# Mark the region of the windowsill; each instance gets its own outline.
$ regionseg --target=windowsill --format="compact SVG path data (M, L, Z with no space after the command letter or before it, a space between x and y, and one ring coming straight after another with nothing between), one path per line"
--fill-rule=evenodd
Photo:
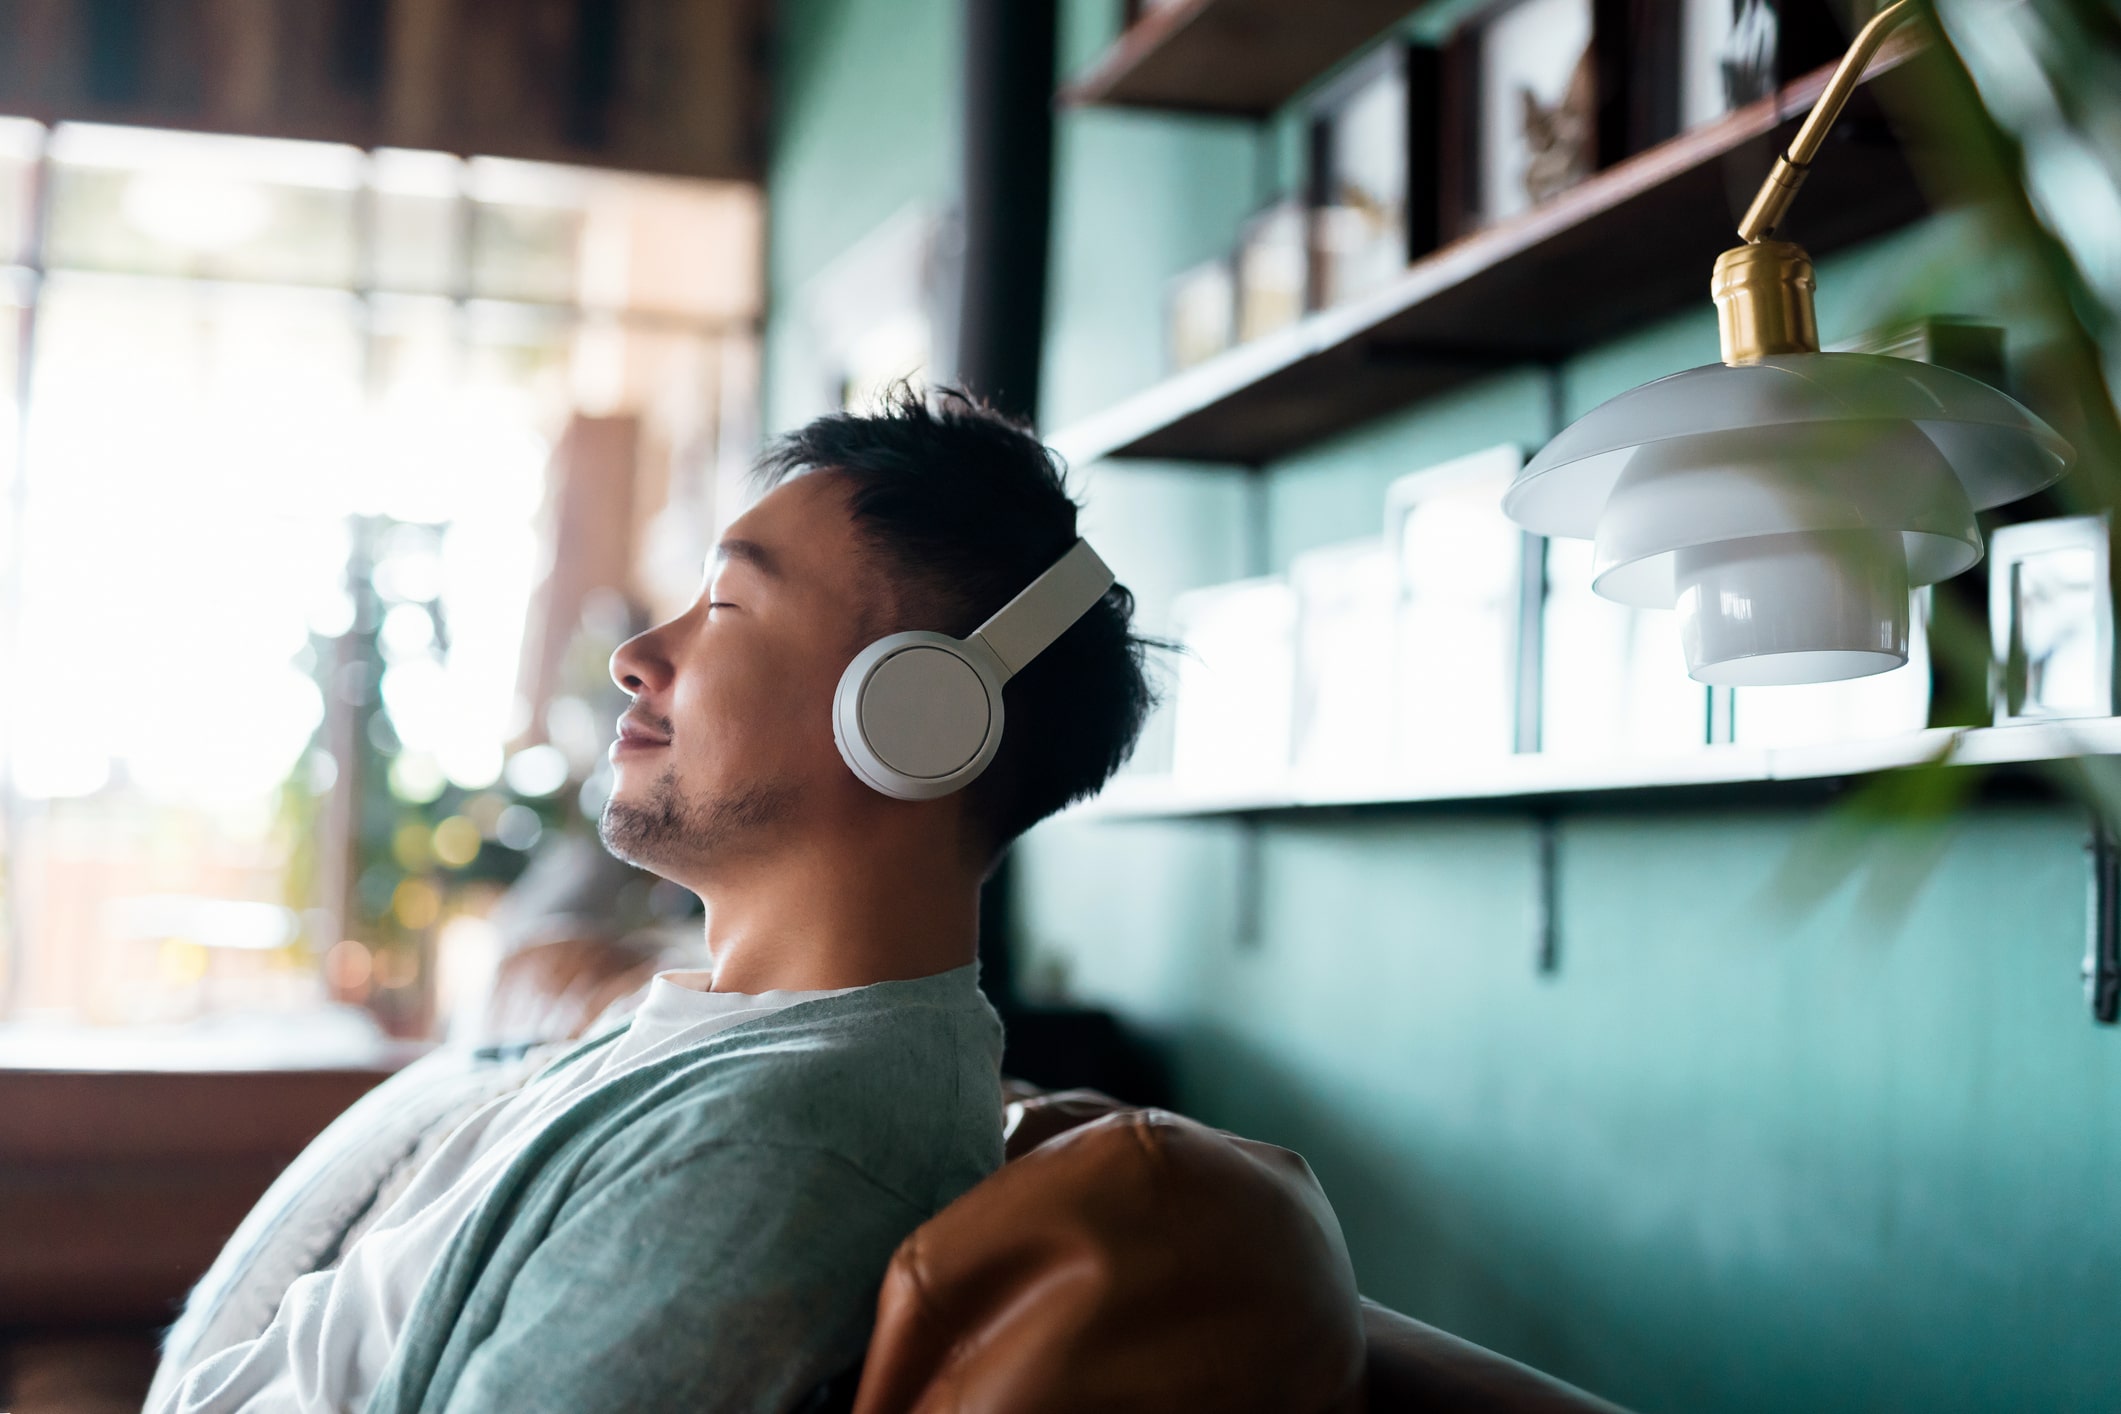
M103 1026L62 1022L20 1021L0 1024L0 1071L91 1073L244 1073L298 1071L395 1071L431 1048L429 1043L393 1039L367 1028L342 1023L334 1012L320 1014L222 1018L182 1024Z

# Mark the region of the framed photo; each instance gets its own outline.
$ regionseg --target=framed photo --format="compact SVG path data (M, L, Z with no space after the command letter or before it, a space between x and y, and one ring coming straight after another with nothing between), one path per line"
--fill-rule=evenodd
M1546 542L1543 636L1541 751L1576 758L1662 757L1700 749L1708 744L1710 689L1687 677L1676 616L1668 611L1635 609L1598 597L1592 589L1594 553L1591 541L1552 538Z
M1599 155L1600 62L1595 37L1595 0L1502 0L1470 20L1461 30L1445 62L1446 171L1443 192L1445 233L1454 236L1508 219L1573 186L1597 168Z
M1701 111L1713 103L1715 80L1720 78L1722 112L1773 96L1784 84L1837 58L1846 44L1848 31L1826 0L1684 0L1682 104L1688 127L1717 115ZM1708 62L1714 51L1716 74L1709 73ZM1868 11L1850 26L1868 17ZM1720 46L1714 37L1722 31Z
M1437 51L1426 47L1390 42L1329 86L1310 105L1309 193L1312 255L1310 303L1319 309L1357 298L1390 282L1414 259L1438 244L1439 85Z
M1298 772L1315 779L1351 780L1373 774L1391 755L1394 570L1383 543L1374 536L1297 555L1288 575L1296 600L1296 664L1291 759Z
M796 293L790 382L793 411L805 418L824 412L868 408L896 380L928 381L953 366L962 276L962 240L952 215L916 203L899 209L803 284Z
M1521 642L1527 631L1537 635L1538 583L1524 574L1528 537L1501 511L1500 499L1524 461L1521 447L1510 443L1401 476L1386 490L1385 539L1394 570L1392 721L1392 757L1408 770L1442 755L1504 756L1519 747Z
M1185 651L1178 658L1174 704L1173 776L1219 786L1276 781L1284 775L1290 762L1297 606L1288 581L1273 575L1197 589L1178 596L1173 609L1174 635Z
M1677 10L1677 128L1688 131L1771 92L1778 85L1772 62L1776 20L1772 0L1681 0ZM1758 58L1764 40L1769 63L1763 69ZM1745 13L1748 28L1741 38L1740 14Z
M1230 348L1235 340L1237 312L1236 278L1230 260L1222 259L1204 262L1172 278L1166 288L1166 337L1168 366L1174 371L1184 370Z
M2115 701L2111 528L2108 516L2104 514L2028 522L1997 529L1990 542L1990 625L1995 672L1994 719L1997 726L2034 721L2114 715Z
M1306 212L1303 203L1287 198L1249 217L1242 230L1235 258L1237 288L1236 305L1237 341L1250 341L1296 322L1306 310L1308 250Z
M1971 661L1938 641L1938 634L1953 632L1951 625L1986 622L1989 616L1988 586L1982 575L1967 574L1930 586L1917 596L1918 622L1910 624L1925 640L1918 650L1911 641L1910 668L1916 665L1916 652L1926 655L1928 714L1923 726L1966 727L1992 718L1997 686L1984 654ZM2009 391L2005 332L2000 326L1954 317L1928 316L1868 330L1829 346L1832 351L1883 355L1937 365ZM2040 513L2023 504L2006 513L2024 519ZM1881 676L1898 680L1902 669Z

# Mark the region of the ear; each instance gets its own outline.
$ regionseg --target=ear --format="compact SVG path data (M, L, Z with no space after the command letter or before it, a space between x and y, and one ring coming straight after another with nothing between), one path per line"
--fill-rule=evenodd
M1564 106L1573 110L1587 111L1595 104L1596 82L1595 54L1591 48L1586 49L1572 74L1568 92L1564 100Z

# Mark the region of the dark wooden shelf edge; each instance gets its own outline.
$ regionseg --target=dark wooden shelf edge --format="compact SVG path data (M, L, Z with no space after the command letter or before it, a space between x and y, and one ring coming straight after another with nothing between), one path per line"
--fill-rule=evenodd
M1423 7L1420 0L1359 0L1318 7L1305 0L1176 0L1136 21L1085 71L1058 91L1064 105L1129 107L1258 119L1264 117L1343 59Z
M1054 434L1052 444L1077 466L1109 457L1166 459L1254 467L1492 373L1498 366L1563 359L1706 296L1714 256L1736 240L1724 209L1750 194L1751 180L1733 180L1727 168L1751 156L1762 173L1824 86L1831 69L1821 68L1765 99L1617 164L1518 218L1461 239L1416 262L1391 286L1359 302L1310 315L1286 329L1221 354ZM1897 146L1839 141L1820 163L1797 209L1795 236L1817 255L1896 229L1921 216L1928 206ZM1874 62L1858 102L1876 112L1867 86L1919 57L1919 47L1900 43ZM1527 303L1543 299L1547 320L1533 330ZM1557 303L1542 285L1564 287L1582 297Z

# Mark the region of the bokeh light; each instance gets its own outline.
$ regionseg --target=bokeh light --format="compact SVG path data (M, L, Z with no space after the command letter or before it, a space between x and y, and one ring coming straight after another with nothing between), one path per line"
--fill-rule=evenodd
M483 843L480 830L473 821L460 814L443 819L432 831L431 848L435 859L444 866L453 869L462 869L476 860Z

